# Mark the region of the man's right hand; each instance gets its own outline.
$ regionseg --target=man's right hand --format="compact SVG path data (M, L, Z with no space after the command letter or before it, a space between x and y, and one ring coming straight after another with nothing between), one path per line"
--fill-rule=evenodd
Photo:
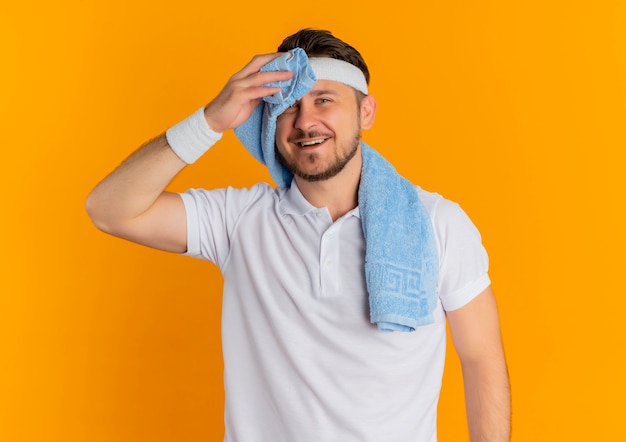
M186 164L176 155L169 145L166 137L162 135L143 146L97 185L87 199L87 211L96 226L107 233L155 248L180 253L186 251L186 219L185 208L179 195L163 191L170 182ZM275 53L255 56L245 67L232 76L221 92L203 111L208 124L217 133L239 126L247 120L262 98L278 92L280 88L263 86L266 84L291 78L292 72L259 72L260 68L282 54Z
M288 71L259 72L261 67L284 54L282 53L273 53L271 54L257 55L242 69L231 77L217 97L206 106L204 114L208 124L216 132L223 132L229 129L233 129L244 123L250 116L263 97L269 96L281 90L277 87L269 87L263 86L269 83L286 80L294 75Z

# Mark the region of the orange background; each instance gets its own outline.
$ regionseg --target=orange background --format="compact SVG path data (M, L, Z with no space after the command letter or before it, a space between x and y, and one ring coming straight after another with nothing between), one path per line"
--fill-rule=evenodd
M205 104L254 53L272 52L283 37L305 26L329 29L361 50L373 74L371 89L379 104L377 124L364 137L413 181L460 203L479 227L491 259L491 274L498 299L513 389L514 441L626 441L623 418L626 393L623 322L624 290L618 277L624 274L624 151L626 147L626 4L622 1L391 1L243 2L42 0L31 2L5 2L0 8L0 116L2 151L1 191L3 248L0 283L0 440L9 442L54 441L219 441L223 431L219 320L221 281L218 270L206 263L144 248L102 235L90 223L82 206L89 190L136 147ZM228 133L220 144L176 179L171 188L245 186L270 177ZM440 441L466 440L460 369L454 351L449 352L440 407Z

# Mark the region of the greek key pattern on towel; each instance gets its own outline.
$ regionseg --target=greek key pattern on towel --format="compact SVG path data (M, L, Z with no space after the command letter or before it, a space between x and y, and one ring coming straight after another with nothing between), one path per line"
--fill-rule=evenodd
M432 296L433 288L424 285L433 279L427 275L432 275L434 262L428 260L423 263L423 267L421 272L386 263L370 263L366 264L370 271L370 283L376 286L378 294L373 301L376 305L382 306L383 310L389 312L391 299L395 299L394 303L400 312L404 311L406 315L411 313L424 319L431 315L435 303Z

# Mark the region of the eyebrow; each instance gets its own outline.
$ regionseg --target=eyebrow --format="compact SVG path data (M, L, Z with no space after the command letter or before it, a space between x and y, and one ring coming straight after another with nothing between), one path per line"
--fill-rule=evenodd
M328 95L338 96L338 92L332 90L324 89L326 90L320 90L312 91L309 93L313 96Z

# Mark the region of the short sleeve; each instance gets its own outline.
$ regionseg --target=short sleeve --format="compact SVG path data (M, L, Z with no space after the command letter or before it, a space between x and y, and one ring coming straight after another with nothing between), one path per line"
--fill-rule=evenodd
M213 262L221 268L223 264L227 259L230 252L230 241L240 215L270 187L265 184L259 184L249 189L237 189L230 187L222 189L207 190L203 189L190 189L180 194L186 211L187 229L187 250L185 255L207 260Z
M458 204L445 199L438 195L425 203L431 215L439 252L439 275L438 279L439 295L443 306L446 311L457 310L465 305L490 285L490 279L488 275L489 260L478 230L467 215Z

